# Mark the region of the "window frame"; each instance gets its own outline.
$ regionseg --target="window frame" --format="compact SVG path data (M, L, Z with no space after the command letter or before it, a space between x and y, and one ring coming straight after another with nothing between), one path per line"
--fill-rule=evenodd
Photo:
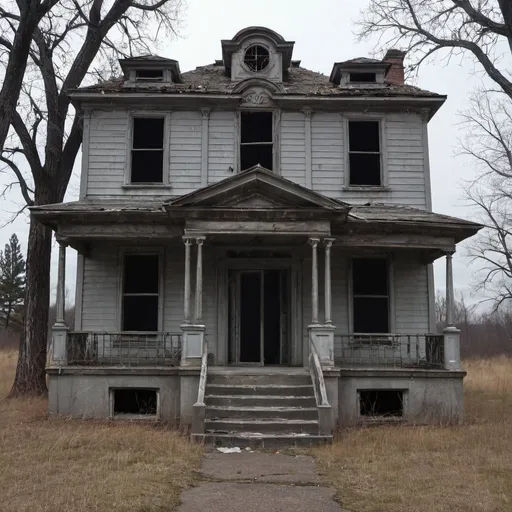
M348 258L348 309L348 314L349 334L353 335L372 334L373 333L358 333L354 332L354 298L355 298L353 282L353 261L359 259L379 259L386 260L387 264L388 292L387 296L388 300L388 333L375 333L376 335L383 334L387 335L394 334L396 325L395 318L395 305L394 282L394 261L391 254L354 254ZM362 295L359 297L370 297L367 295ZM388 341L383 338L383 342L388 343ZM357 340L359 343L363 340Z
M279 146L280 142L278 134L280 119L280 110L273 108L241 108L236 110L235 124L235 141L236 169L236 173L240 173L246 170L241 168L241 150L242 116L242 112L251 112L255 113L264 112L272 112L272 163L273 169L270 171L276 174L280 174L279 163Z
M170 188L169 178L170 168L170 118L171 112L162 111L130 111L128 114L128 124L126 150L126 162L123 188ZM163 145L162 182L131 182L132 166L133 136L134 132L134 118L160 118L164 120L163 133Z
M165 280L164 271L165 269L164 264L165 252L163 247L122 247L119 249L118 262L118 313L117 324L119 333L134 333L156 334L163 331L164 292L164 284ZM126 255L151 256L158 256L158 270L159 274L158 283L158 310L157 331L123 331L124 299L124 264Z
M389 190L388 179L388 170L387 168L388 156L386 140L387 129L386 122L386 117L382 115L371 114L367 116L354 113L350 113L343 116L343 133L344 155L344 183L343 190L358 191L382 191ZM362 122L379 122L380 170L380 185L352 185L350 182L350 147L349 124L351 121Z

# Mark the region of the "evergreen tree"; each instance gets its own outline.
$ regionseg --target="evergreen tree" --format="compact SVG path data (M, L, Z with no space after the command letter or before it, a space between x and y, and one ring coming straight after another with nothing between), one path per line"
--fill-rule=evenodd
M9 243L5 245L5 250L0 252L0 312L2 323L6 329L12 321L14 317L19 315L23 307L25 295L25 272L26 266L16 234L12 234L10 238Z

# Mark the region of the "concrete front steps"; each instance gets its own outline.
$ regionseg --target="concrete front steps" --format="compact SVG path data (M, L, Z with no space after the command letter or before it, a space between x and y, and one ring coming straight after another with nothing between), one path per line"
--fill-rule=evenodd
M205 415L205 434L192 436L197 440L218 446L229 446L270 448L317 443L332 442L332 436L319 434L318 414L310 374L304 369L241 369L220 371L213 369L208 374L205 397L206 408Z

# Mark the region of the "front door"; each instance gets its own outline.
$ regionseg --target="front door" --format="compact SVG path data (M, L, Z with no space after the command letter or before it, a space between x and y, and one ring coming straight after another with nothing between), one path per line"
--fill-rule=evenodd
M230 308L229 317L230 329L229 358L231 363L268 365L289 364L288 324L289 320L288 307L289 299L288 271L284 269L269 269L265 270L240 270L232 271L229 278L230 286Z

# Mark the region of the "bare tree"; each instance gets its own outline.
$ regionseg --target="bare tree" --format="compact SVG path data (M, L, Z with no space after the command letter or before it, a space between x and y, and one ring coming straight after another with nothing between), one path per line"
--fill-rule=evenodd
M16 4L12 6L17 11L18 19L18 25L15 30L15 34L12 39L8 36L4 37L3 30L0 34L0 43L3 48L7 49L8 57L2 88L0 92L0 151L2 150L8 134L10 123L16 108L25 71L33 35L42 17L47 14L59 0L18 0ZM10 20L7 16L4 20L10 26ZM3 12L0 12L0 19L4 18Z
M33 31L19 104L11 119L12 131L0 157L7 170L12 173L20 187L26 206L56 203L63 201L82 138L82 112L73 110L67 92L91 80L91 72L103 77L116 57L149 52L159 39L175 35L181 11L181 0L60 0L41 19ZM22 394L40 394L46 391L45 381L46 341L50 283L51 231L31 219L27 255L27 293L25 301L25 320L16 375L10 397ZM22 24L19 13L0 7L0 31L3 35L0 46L6 52L10 52Z
M486 228L468 244L468 254L479 263L480 269L476 276L476 288L486 293L493 305L495 311L512 299L512 219L510 215L512 207L512 99L502 93L491 94L487 90L474 95L467 110L462 115L466 134L462 143L463 153L472 157L477 164L479 172L477 179L466 187L466 194L471 203L477 206L479 219Z
M379 36L379 46L396 46L406 50L411 64L409 69L415 71L426 59L440 51L448 60L453 56L462 55L471 57L474 61L478 62L489 78L495 82L503 92L512 98L512 82L507 71L507 59L503 54L512 55L512 1L506 0L370 0L370 4L363 14L360 22L358 35L362 38L368 38L375 34Z

